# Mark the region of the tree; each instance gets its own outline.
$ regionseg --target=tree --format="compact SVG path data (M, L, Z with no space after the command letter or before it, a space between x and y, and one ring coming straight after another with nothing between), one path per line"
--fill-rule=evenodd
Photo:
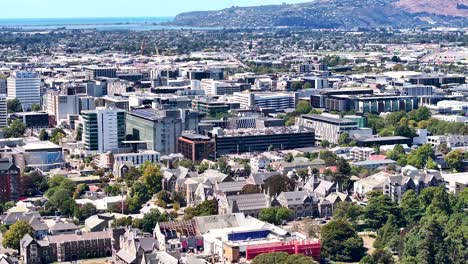
M351 174L351 167L347 161L343 158L342 157L338 158L337 163L336 165L337 169L336 173L334 173L334 181L336 181L341 188L339 191L347 190L348 188L350 178Z
M342 133L339 138L338 143L340 145L348 145L351 141L351 139L348 133Z
M409 191L406 191L402 198L400 206L401 207L402 215L406 223L410 225L414 225L418 222L422 215L419 200L418 200L416 192L412 190L407 190Z
M289 219L292 213L288 208L280 207L271 207L269 208L265 208L261 210L259 215L259 219L266 222L277 225L281 224L284 221Z
M417 149L412 151L408 156L407 160L408 164L420 169L424 168L426 164L428 159L430 158L434 159L435 157L435 152L430 144L425 144Z
M97 211L96 207L92 204L90 203L86 203L80 208L76 210L75 215L80 221L83 221L91 216L95 215Z
M438 169L438 164L430 157L429 157L426 163L425 168L428 169L434 170Z
M161 171L160 172L160 167L154 164L148 164L144 169L143 174L140 180L144 183L151 194L157 193L162 190L162 181L163 177Z
M21 176L22 195L25 196L33 196L42 194L48 189L48 185L46 177L41 173L37 171L33 171L28 174L25 174Z
M290 163L290 162L294 161L294 156L290 153L288 153L284 158L285 161Z
M9 229L3 236L3 246L6 248L10 248L18 250L20 249L20 241L27 233L28 235L33 236L34 231L30 224L25 221L21 220L20 220L11 225Z
M330 146L330 142L327 140L323 140L320 142L320 146L323 148L328 148Z
M123 217L118 219L117 219L112 222L112 227L115 228L120 227L124 227L131 226L132 224L132 218L130 217Z
M396 251L398 247L400 240L400 231L394 216L390 215L385 225L378 231L378 235L376 239L373 244L375 248L379 248L381 249L388 248L394 251Z
M431 219L424 227L420 229L420 236L422 239L418 247L418 253L416 257L423 263L450 263L448 254L447 249L447 245L445 241L444 242L443 228L436 220Z
M137 228L141 228L144 232L152 233L157 223L162 222L168 221L170 217L166 214L161 214L158 210L154 209L152 209L149 213L145 214L142 219L141 224L142 225Z
M289 255L286 253L282 252L279 252L275 253L267 253L261 254L257 256L253 259L252 264L307 264L312 264L316 263L309 257L305 256L301 254L295 254Z
M174 201L172 201L170 193L164 190L160 190L162 191L158 192L156 196L158 201L158 205L161 207L165 208L167 205L168 204L172 203Z
M309 102L305 101L301 101L297 104L296 111L300 114L308 114L312 109L312 107Z
M295 185L295 181L285 176L278 174L279 175L274 175L266 179L264 183L264 188L268 191L270 195L274 196L275 195L279 195L281 192L286 191L290 191L294 190Z
M245 185L244 185L241 191L241 194L252 194L261 193L261 189L257 186L252 184L247 184Z
M400 209L395 202L393 202L389 196L385 195L381 192L377 191L367 193L368 198L368 204L365 209L365 220L368 226L372 228L377 229L381 228L387 221L389 216L392 215L397 219L401 220L401 213Z
M195 207L190 207L185 210L185 220L189 220L196 216L207 216L214 215L218 214L218 204L217 200L212 199L214 200L207 200L201 203Z
M322 252L323 256L335 261L359 261L364 254L365 250L363 246L363 241L361 237L359 237L356 231L348 221L341 219L336 219L323 226L321 230Z
M41 111L41 106L38 104L32 104L31 109L31 110L35 112L40 111Z
M7 138L16 138L23 137L24 134L26 130L26 126L22 121L18 120L14 120L10 125L9 127L4 128L4 137Z
M7 105L8 113L12 113L21 112L23 111L21 103L19 100L19 99L16 98L14 99L7 100Z
M359 217L363 214L363 210L361 206L355 204L350 202L339 202L335 207L334 209L333 216L335 219L342 219L350 221L352 223L356 223Z
M252 264L269 264L278 263L276 264L284 263L287 259L289 255L287 253L281 252L277 252L279 253L269 253L261 254L257 256L253 259Z
M59 144L62 138L64 138L66 134L64 130L60 128L56 128L52 130L50 138L50 141L56 144Z
M320 151L319 158L325 161L325 166L334 166L337 164L338 156L334 153L328 150L322 150L324 151Z
M394 264L395 262L393 258L392 253L385 249L379 249L381 248L374 250L374 252L370 255L364 257L360 262L360 264Z
M454 150L447 154L444 159L450 169L454 171L461 172L463 171L463 161L464 157L463 153L459 150Z
M41 129L39 134L39 138L41 141L45 141L49 140L50 137L48 133L45 129Z

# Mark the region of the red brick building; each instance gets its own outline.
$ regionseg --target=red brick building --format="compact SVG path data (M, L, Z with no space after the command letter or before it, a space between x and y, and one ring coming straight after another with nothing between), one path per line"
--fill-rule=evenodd
M0 159L0 202L17 201L19 198L21 192L20 173L20 169L13 163L8 160L10 159Z
M197 134L182 134L182 136L178 138L177 145L177 151L185 156L184 157L193 161L199 161L205 159L209 159L214 157L215 145L213 141L209 137Z

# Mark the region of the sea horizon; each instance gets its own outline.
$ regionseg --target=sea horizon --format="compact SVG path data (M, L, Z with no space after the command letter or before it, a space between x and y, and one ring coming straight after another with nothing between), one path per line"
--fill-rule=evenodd
M181 27L174 27L162 25L161 23L173 21L174 17L166 16L168 17L86 17L78 18L80 17L72 18L0 18L0 27L9 28L19 28L27 30L49 30L61 28L74 29L85 29L108 30L145 30L170 29L177 29Z

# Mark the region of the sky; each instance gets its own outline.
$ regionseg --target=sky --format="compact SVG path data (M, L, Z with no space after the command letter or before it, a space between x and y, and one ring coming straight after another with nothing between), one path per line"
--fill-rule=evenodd
M64 18L105 17L147 17L174 16L182 12L190 11L211 10L216 10L234 6L248 6L274 4L307 2L304 0L0 0L0 19L23 18Z

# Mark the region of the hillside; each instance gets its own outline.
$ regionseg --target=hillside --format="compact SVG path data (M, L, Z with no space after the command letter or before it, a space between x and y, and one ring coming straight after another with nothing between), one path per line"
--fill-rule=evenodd
M400 0L394 4L395 6L403 9L410 13L424 13L440 15L448 16L463 17L468 17L468 0L426 0L422 1L408 0Z
M324 28L342 28L387 26L398 27L411 27L428 25L428 20L432 24L452 26L468 26L467 8L462 4L465 0L366 0L315 0L315 1L298 4L291 4L245 7L233 7L217 11L205 11L182 13L177 16L172 24L180 26L207 27L241 27L245 28L262 27L280 27L284 26L295 27Z

